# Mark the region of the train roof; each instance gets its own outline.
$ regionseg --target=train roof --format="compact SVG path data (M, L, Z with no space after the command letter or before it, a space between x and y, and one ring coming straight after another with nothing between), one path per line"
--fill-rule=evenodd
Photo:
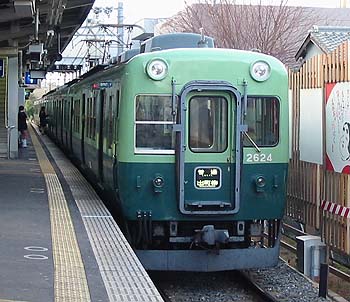
M169 49L180 48L203 48L201 47L210 48L214 48L214 39L207 36L203 36L199 34L191 33L168 33L170 34L165 34L153 37L147 40L142 43L140 51L141 53L150 52Z
M100 65L98 65L94 67L86 73L81 76L80 79L81 80L91 76L92 75L101 71L108 67L108 65L102 64Z
M135 48L126 51L122 53L118 56L118 63L120 64L126 62L136 55L140 54L140 48Z
M142 53L178 48L214 48L214 39L210 37L192 33L170 33L153 37L145 41L141 44L141 48L135 48L127 50L122 53L117 57L115 57L110 60L110 64L120 64L124 63L128 61L135 56Z
M72 80L64 85L53 90L44 95L45 97L62 89L68 88L79 82L105 70L122 65L137 55L160 51L164 51L163 55L167 56L177 49L181 51L181 56L186 55L193 55L194 50L200 48L207 48L204 52L196 53L196 58L205 56L214 51L214 39L210 37L192 33L173 33L169 34L165 34L153 37L143 42L140 48L130 49L124 52L110 61L109 65L97 65L88 72L82 75L80 78ZM221 59L225 58L225 53L229 54L233 52L238 53L244 53L244 57L246 60L250 60L254 57L267 59L277 63L277 61L282 64L279 60L268 55L251 51L215 48L215 51L220 52L220 57Z

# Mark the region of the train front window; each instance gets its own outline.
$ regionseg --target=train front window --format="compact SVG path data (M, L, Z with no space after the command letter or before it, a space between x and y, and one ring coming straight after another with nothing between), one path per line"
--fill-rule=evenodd
M244 123L247 124L248 128L247 134L248 134L257 146L265 147L270 146L274 146L278 144L279 138L279 102L277 98L273 97L248 97L247 104L247 112ZM252 147L252 144L247 137L244 136L244 147Z
M228 104L225 98L217 96L195 96L190 99L189 106L190 111L189 116L189 144L192 152L223 152L227 149L228 126L227 128L228 108Z
M136 97L135 109L136 143L136 152L145 153L154 153L173 152L175 143L175 136L172 130L173 121L172 110L172 100L171 96L157 95L140 95Z

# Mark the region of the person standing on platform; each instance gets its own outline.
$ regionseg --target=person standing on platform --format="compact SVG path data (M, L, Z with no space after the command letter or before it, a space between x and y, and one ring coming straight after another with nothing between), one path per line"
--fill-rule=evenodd
M47 124L47 117L49 115L47 115L45 110L45 106L42 106L39 113L40 125L39 124L40 131L43 135L45 132L45 131Z
M28 128L27 127L27 116L24 110L24 106L20 105L22 106L19 106L18 119L18 130L21 134L20 133L20 138L21 146L25 148L27 147Z

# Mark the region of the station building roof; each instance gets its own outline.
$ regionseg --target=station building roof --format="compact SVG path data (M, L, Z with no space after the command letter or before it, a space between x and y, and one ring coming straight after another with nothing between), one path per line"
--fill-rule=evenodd
M350 26L314 26L309 32L306 38L299 49L296 55L297 61L301 57L305 57L307 52L311 45L316 45L320 49L320 53L324 53L326 54L331 52L337 48L340 44L347 40L350 40Z

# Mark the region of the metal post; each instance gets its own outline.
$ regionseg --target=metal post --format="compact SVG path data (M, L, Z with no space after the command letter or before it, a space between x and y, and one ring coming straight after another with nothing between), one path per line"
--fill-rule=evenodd
M18 53L18 82L21 87L23 84L23 54L22 50L19 50Z
M36 7L35 20L35 37L34 37L36 42L39 42L39 22L40 24L39 17L39 9L40 8Z
M328 264L325 263L321 263L320 267L320 271L319 290L319 297L327 298L326 297L328 292Z
M118 42L119 40L118 47L118 56L124 49L124 31L123 27L119 27L117 28ZM124 21L123 10L123 2L119 2L118 5L118 25L122 25Z

